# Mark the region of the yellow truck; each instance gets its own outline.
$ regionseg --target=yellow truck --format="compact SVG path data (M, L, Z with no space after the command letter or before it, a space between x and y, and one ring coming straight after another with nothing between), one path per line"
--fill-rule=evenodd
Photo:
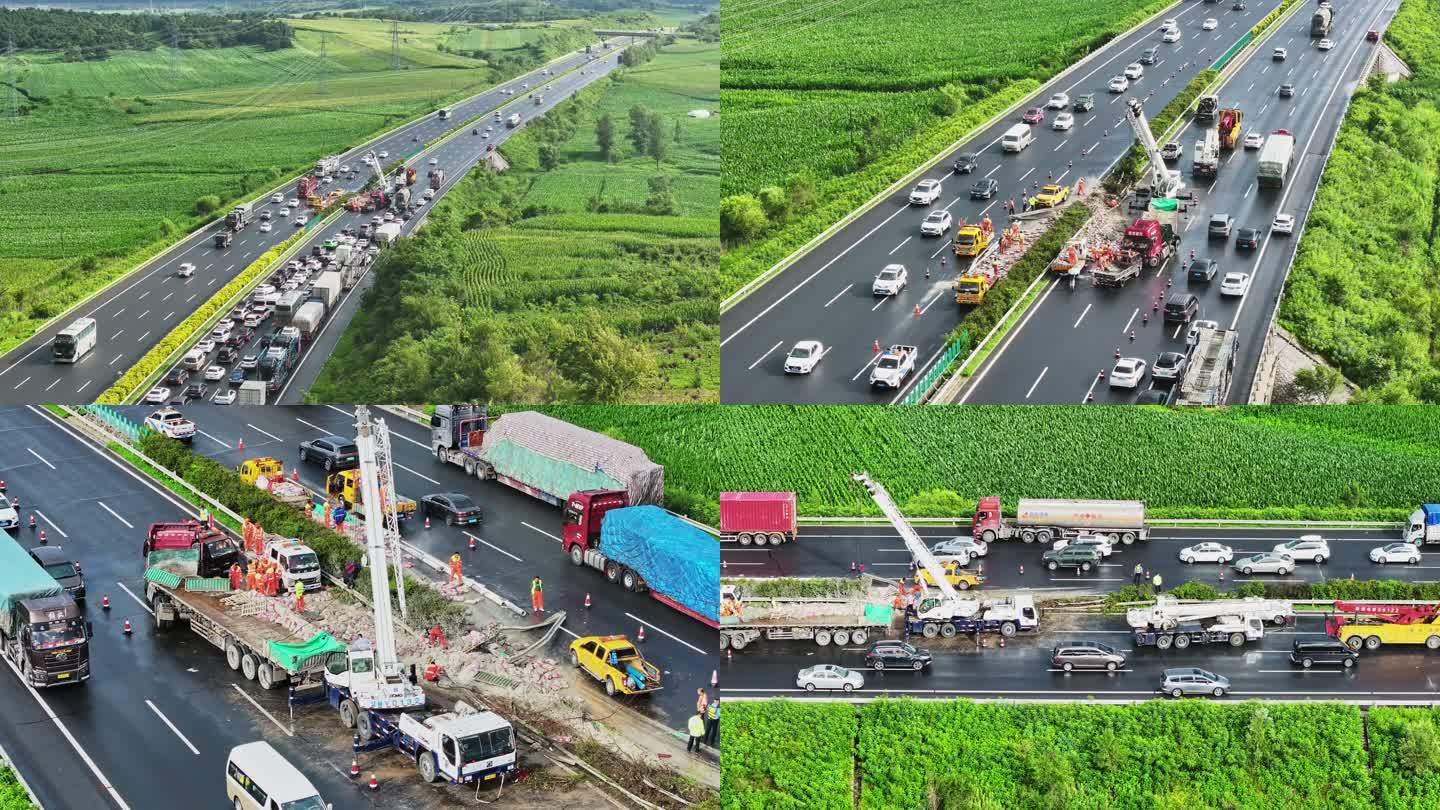
M283 463L276 458L267 456L247 459L237 466L237 472L245 483L267 491L280 501L301 508L308 508L311 504L311 494L299 483L287 479Z
M571 663L602 683L607 694L613 697L617 694L633 695L659 691L662 687L659 668L645 660L625 635L582 636L570 643Z
M986 274L973 272L962 275L955 283L955 300L957 304L978 304L982 302L992 284L992 279Z
M348 512L364 518L364 508L362 503L360 470L356 469L349 469L330 474L326 480L326 491L330 496L340 498L342 505ZM407 521L416 515L417 506L415 501L397 497L397 518L401 521Z
M244 483L253 485L259 475L283 477L285 473L284 464L275 458L267 456L247 459L237 466L237 471Z
M1375 650L1386 644L1425 644L1429 650L1440 649L1440 603L1410 604L1336 601L1334 606L1338 614L1327 619L1326 630L1328 634L1355 650Z
M962 568L956 560L940 560L947 580L952 586L962 590L967 590L972 587L979 587L986 579L976 572ZM927 585L934 586L935 582L927 569L920 567L919 575Z
M1054 184L1048 184L1041 187L1038 193L1030 199L1030 208L1036 208L1053 207L1057 206L1067 198L1070 191L1070 187Z
M992 235L977 225L962 225L957 231L953 247L955 255L973 257L979 255L989 244Z

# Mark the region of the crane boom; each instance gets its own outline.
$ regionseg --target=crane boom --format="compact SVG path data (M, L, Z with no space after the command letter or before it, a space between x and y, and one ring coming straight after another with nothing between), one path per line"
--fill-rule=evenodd
M1138 99L1130 99L1126 105L1127 113L1126 117L1149 161L1146 171L1152 198L1172 198L1180 190L1174 177L1166 167L1158 145L1152 133L1143 109L1143 103Z
M957 600L961 598L959 594L947 579L945 570L926 546L921 538L901 512L885 488L870 478L867 473L852 473L852 479L863 484L870 495L898 532L915 561L925 568L944 598L948 600ZM924 579L920 578L921 588L926 588Z
M373 176L380 188L385 188L387 184L387 180L384 174L382 166L379 159L373 151L366 153L363 159L367 165L371 170Z
M388 571L392 546L388 541L388 519L372 519L364 521L366 544L371 568L370 577L374 610L376 666L386 678L399 678L401 674L395 643L393 617L390 601ZM366 515L376 516L390 513L385 504L393 504L393 491L388 501L381 496L382 467L376 434L385 432L383 422L372 425L366 405L356 407L357 446L360 472L361 495ZM397 579L403 579L403 568L396 564ZM384 476L388 484L391 476Z

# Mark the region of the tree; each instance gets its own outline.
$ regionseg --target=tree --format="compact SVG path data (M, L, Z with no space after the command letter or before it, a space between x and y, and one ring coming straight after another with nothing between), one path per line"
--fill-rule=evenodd
M769 222L776 224L783 224L788 220L790 213L790 200L784 189L776 186L768 186L760 189L757 196Z
M654 384L658 371L654 360L645 346L627 341L611 328L597 321L593 313L576 333L570 344L557 359L560 370L568 380L577 386L580 400L591 402L619 402L648 385Z
M676 203L671 186L670 178L665 175L657 175L648 180L649 193L645 205L645 212L653 215L668 216L676 213Z
M807 173L802 173L787 178L785 186L789 199L789 210L794 215L798 215L808 212L814 205L817 197L814 177Z
M1339 371L1329 366L1316 366L1311 368L1298 370L1294 376L1294 385L1298 401L1318 404L1326 402L1338 387L1343 384L1343 377Z
M665 137L663 117L658 113L652 113L647 123L648 131L647 135L648 153L658 163L662 162L668 153L668 143Z
M608 162L613 162L615 158L614 150L615 146L614 137L615 139L614 122L610 115L606 113L599 118L596 123L596 139L602 159Z
M561 161L559 145L553 142L546 141L541 143L538 148L538 157L539 163L542 169L547 171L552 170L558 167Z
M194 207L194 213L201 216L210 214L218 210L221 204L220 198L216 195L206 195L197 198Z
M640 104L631 108L629 112L630 130L628 136L636 152L643 155L648 153L648 142L650 113L648 109Z
M682 139L682 125L681 121L677 119L675 122L673 130L673 141L678 144Z
M746 194L728 196L720 201L720 222L722 238L737 242L748 241L757 237L767 229L768 222L760 202L753 196Z

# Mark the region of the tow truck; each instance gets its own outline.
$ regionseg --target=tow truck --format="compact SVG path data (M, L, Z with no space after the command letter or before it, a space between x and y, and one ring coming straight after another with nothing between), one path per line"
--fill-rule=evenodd
M978 225L968 224L963 224L957 229L953 247L954 254L958 256L975 257L985 250L990 244L991 234Z
M625 635L581 636L570 644L571 663L603 684L607 695L613 697L617 694L630 695L649 693L662 689L660 669L645 659Z
M1048 184L1041 187L1038 193L1029 199L1030 209L1056 207L1069 197L1070 187L1054 184Z
M365 519L365 509L363 500L360 495L359 469L348 469L326 476L326 491L332 496L339 497L344 508L362 519ZM414 500L401 498L396 501L396 513L399 521L408 521L414 517L417 511L417 505Z
M889 347L877 358L869 379L871 387L899 388L914 370L918 346L896 344Z
M1440 603L1383 603L1336 601L1334 605L1337 614L1326 619L1326 632L1354 650L1375 651L1385 644L1424 644L1428 650L1440 650Z
M308 508L312 502L310 494L298 483L286 479L283 463L276 458L267 456L243 460L237 467L237 471L242 481L267 491L278 500L298 508Z

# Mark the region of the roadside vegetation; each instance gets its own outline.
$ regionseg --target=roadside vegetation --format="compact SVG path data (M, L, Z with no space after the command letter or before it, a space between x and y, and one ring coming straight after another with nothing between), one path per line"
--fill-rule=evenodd
M738 810L803 807L809 810L847 810L851 808L936 808L943 810L1032 810L1194 808L1204 807L1311 808L1419 807L1435 800L1435 780L1408 755L1416 745L1433 750L1434 715L1426 710L1371 710L1371 751L1366 752L1365 720L1358 707L1331 703L1283 704L1148 701L1132 705L1038 704L982 704L969 701L882 700L860 705L773 700L727 704L721 727L722 807ZM858 772L858 790L852 793L851 768Z
M716 519L718 493L727 490L796 490L801 516L879 515L878 510L849 474L865 470L886 486L904 511L911 516L951 517L972 513L977 497L997 493L1012 510L1018 497L1140 499L1154 517L1402 520L1420 503L1434 501L1440 466L1433 438L1440 435L1440 409L1423 406L1278 406L1179 411L1159 408L1099 408L1088 406L969 406L962 408L878 408L866 406L696 406L609 407L549 406L546 413L637 445L666 467L667 504L698 519Z
M719 49L715 44L680 41L634 59L635 63L532 121L500 150L512 166L506 172L475 171L460 183L430 212L421 233L379 256L375 284L308 395L313 401L378 402L469 401L529 402L712 401L718 399L718 243L715 214L719 187L719 125L714 118L689 118L688 111L713 107L717 100Z
M7 766L0 766L0 810L38 810L12 768Z
M4 125L4 172L0 179L0 352L13 347L71 304L126 272L237 201L252 197L331 154L445 103L469 95L592 41L593 19L517 29L495 47L445 53L439 47L456 36L454 24L407 23L402 27L398 70L392 70L388 25L380 20L285 20L295 46L273 49L264 45L171 49L168 37L144 50L107 49L103 59L68 61L63 49L19 50L15 54L18 119Z
M1025 3L996 4L977 0L873 0L843 9L784 0L777 3L741 2L722 19L725 167L721 231L728 251L722 260L727 288L732 291L758 275L880 191L1077 60L1168 4L1160 0L1059 0L1039 16Z
M1440 1L1405 0L1384 38L1415 74L1392 85L1373 77L1353 97L1312 207L1280 306L1279 323L1360 387L1352 401L1440 403L1440 216L1440 45Z

